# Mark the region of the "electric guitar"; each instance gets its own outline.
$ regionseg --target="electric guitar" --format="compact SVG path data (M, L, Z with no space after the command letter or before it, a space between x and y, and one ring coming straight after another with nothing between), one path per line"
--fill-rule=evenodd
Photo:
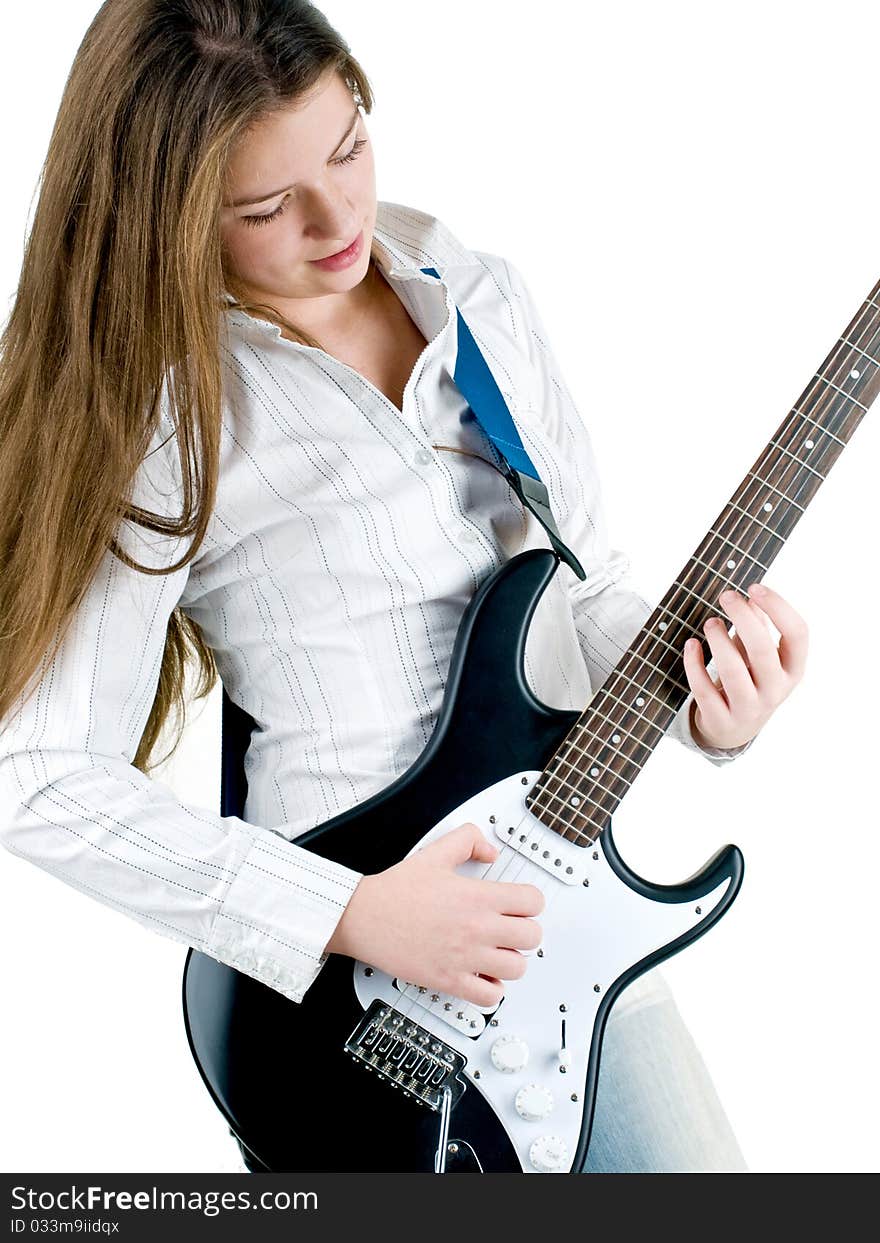
M676 885L658 885L632 872L615 847L611 819L689 692L680 652L687 637L696 636L710 657L702 627L724 586L740 589L763 577L880 389L880 287L877 283L607 679L581 712L552 709L534 696L523 674L529 622L561 559L557 548L534 548L512 557L480 585L464 614L456 637L442 707L427 747L407 771L371 798L296 838L297 844L362 872L377 872L468 820L501 849L492 865L470 860L459 869L462 874L534 884L543 891L542 944L497 1005L480 1007L332 953L300 1003L192 948L187 954L183 982L184 1017L190 1048L208 1090L240 1144L250 1169L283 1172L581 1172L588 1152L604 1027L615 998L632 979L701 937L730 907L741 885L744 858L736 845L725 845L694 875ZM224 753L234 757L235 772L225 780L223 814L240 813L246 788L242 763L254 722L223 692Z

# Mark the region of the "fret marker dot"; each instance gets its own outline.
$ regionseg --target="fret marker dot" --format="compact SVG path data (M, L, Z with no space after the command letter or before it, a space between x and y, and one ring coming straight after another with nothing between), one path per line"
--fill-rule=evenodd
M850 372L850 376L855 379L859 378L860 373L858 369L854 369Z
M571 805L577 807L580 802L579 796L573 795L570 800Z
M772 503L766 502L763 506L763 510L768 513L772 511L773 507Z
M736 564L735 560L728 560L726 563L726 567L731 570L735 568Z
M812 449L814 446L814 441L811 439L807 439L805 442L805 447L808 449Z
M621 740L621 736L618 734L614 734L611 739L614 744L618 744Z
M646 700L642 697L637 697L636 702L635 700L637 706L640 707L644 706Z
M599 775L600 770L597 766L590 769L590 775L595 777Z
M668 625L669 624L665 621L661 621L660 623L659 621L659 627L658 627L661 631L666 629Z

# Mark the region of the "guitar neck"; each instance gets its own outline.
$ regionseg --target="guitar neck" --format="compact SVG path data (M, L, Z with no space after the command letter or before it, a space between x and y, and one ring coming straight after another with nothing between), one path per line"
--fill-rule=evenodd
M880 390L880 285L879 281L837 341L648 619L559 748L527 798L527 807L547 826L569 840L589 846L606 824L670 725L689 692L682 656L683 643L691 636L701 641L705 661L711 656L702 627L709 616L724 614L717 597L726 586L741 590L762 579Z

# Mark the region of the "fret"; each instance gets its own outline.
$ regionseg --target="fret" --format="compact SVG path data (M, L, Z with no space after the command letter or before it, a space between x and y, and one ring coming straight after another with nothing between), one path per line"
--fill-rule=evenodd
M785 493L765 479L751 471L748 471L747 474L775 492L785 500L789 504L801 512L805 512L805 508L801 506Z
M735 624L720 604L720 602L715 605L709 604L702 596L686 587L677 580L674 580L682 587L701 602L710 613L714 615L719 613L726 617L730 624Z
M591 764L588 773L591 781L594 780L593 769L610 771L612 776L616 779L624 781L629 787L632 783L628 779L614 772L607 763L597 761L591 751L586 751L578 746L572 748ZM564 756L560 756L558 763L571 768L582 777L583 771ZM636 768L640 767L633 759L621 753L614 753L621 756L625 762ZM586 726L577 726L581 733L587 732ZM620 797L610 791L614 797ZM554 774L558 770L554 769Z
M650 638L652 642L659 642L676 656L680 656L680 649L667 641L658 634L643 627L642 633L646 638ZM668 627L667 623L663 624Z
M596 693L597 694L605 689L608 685L612 677L618 679L622 678L629 682L638 689L641 695L648 695L663 706L668 706L668 701L662 697L642 686L640 682L621 671L621 669L615 668L609 673L608 677ZM621 658L621 664L628 654L631 659L634 653L630 652ZM587 709L592 701L592 699L588 702Z
M838 338L838 340L846 344L860 354L875 366L880 367L880 361L870 354L863 350L845 337Z
M665 681L672 681L674 685L681 686L660 667L655 665L645 656L639 653L635 649L645 632L643 628L633 641L629 650L621 659L619 665L623 664L624 660L635 658L643 665L659 675ZM641 686L636 680L621 673L620 669L615 667L608 676L624 676L636 686ZM662 696L658 696L650 691L644 692L650 694L655 698L659 698L661 702L666 703Z
M593 744L601 742L598 736L590 730L589 723L590 707L584 715L588 718L575 726L577 733L572 739L573 745L557 757L558 762L581 772L581 769L568 758L573 753L578 755L582 761L588 762L591 766L587 773L591 778L597 774L603 768L611 772L618 779L624 781L627 785L632 784L621 774L614 773L610 767L611 761L601 761L596 758ZM634 760L624 753L615 751L612 756L612 760L618 755L626 763L638 768ZM582 745L586 740L587 748Z
M825 361L820 369L819 374L824 377L832 372L836 373L841 383L852 381L850 394L859 393L871 383L871 377L864 367L861 358L853 356L852 352L841 353L836 347Z
M663 671L660 667L655 665L644 656L639 655L639 659L666 680L671 682L686 693L689 693L689 688L683 686L669 674Z
M603 685L599 693L612 699L623 707L627 711L633 712L637 716L662 733L666 731L665 730L636 709L631 706L611 692Z
M623 726L616 722L594 707L591 716L596 716L610 724L613 730L612 738L608 740L603 740L596 736L596 741L604 748L612 747L617 748L620 742L619 734L625 734L638 745L651 749L650 745L644 739L637 736ZM615 749L614 754L624 754Z
M610 789L595 779L591 779L591 785L599 788L606 792L614 800L619 802L623 795ZM561 785L566 784L568 778L558 778L555 770L551 776L560 781ZM577 776L582 776L581 770L569 764L573 769ZM578 785L577 789L581 789ZM626 784L631 786L631 783Z
M546 806L541 803L541 810L545 811L555 820L556 824L551 823L546 826L554 829L560 824L564 826L567 831L574 832L580 837L586 838L585 845L592 844L596 839L575 825L562 818L559 811ZM578 809L572 807L565 801L543 789L540 792L542 800L545 796L561 803L566 812L572 812L593 826L596 830L596 837L603 830L611 813L606 811L606 819L601 824ZM527 808L532 811L532 806L538 801L537 798L531 800L531 806L528 798L526 802Z
M585 777L583 765L577 765L566 759L563 764L574 774L574 781L570 774L561 772L562 764L546 772L547 782L543 788L547 796L561 800L575 812L579 806L571 804L568 795L573 794L580 797L583 789L600 789L606 793L601 797L610 797L614 806L607 807L593 799L589 799L609 815L628 791L632 782L627 782L627 789L617 793L590 776L589 780ZM636 770L636 775L640 770L642 765L621 753L620 758ZM599 767L591 756L584 756L591 769ZM614 769L610 769L610 776L615 777ZM552 790L549 784L551 780L555 783Z
M674 617L682 628L690 631L691 635L700 639L706 638L701 632L695 629L688 623L671 609L666 608L664 605L660 604L658 608ZM692 557L691 560L697 559Z
M735 625L718 600L708 599L725 587L747 595L747 585L763 577L861 419L880 392L880 358L868 351L880 344L880 316L871 316L868 306L880 312L879 285L845 329L799 399L811 412L796 404L786 416L687 563L584 710L525 801L551 827L572 840L592 842L603 829L691 692L683 680L683 652L676 645L689 635L707 643L699 620L716 614ZM654 689L648 689L655 676L661 680ZM857 345L848 334L852 333L863 342Z
M855 404L860 406L863 411L867 411L868 407L865 406L850 394L819 373L815 373L814 378L819 378L824 383L835 389L841 395Z
M582 816L585 816L579 805L571 805L568 797L562 797L558 792L556 793L546 790L548 797L562 803L566 808L571 810ZM610 814L612 809L607 808L595 800L586 795L582 795L579 789L571 789L569 792L573 794L579 799L583 798L587 801L592 803L605 814Z
M599 835L609 823L608 818L601 824L591 821L596 831L594 836L590 836L586 831L580 829L561 818L558 813L549 809L539 808L539 811L545 812L549 819L545 819L533 812L536 816L546 827L564 839L572 841L576 845L586 848L595 844ZM532 810L527 798L526 805L528 809Z
M739 512L745 515L751 522L765 530L783 543L785 542L785 537L781 535L777 532L758 519L754 517L734 502L729 500L728 507L739 510Z
M725 575L703 562L695 554L689 560L694 561L703 566L718 577L722 578L725 583L731 588L740 592L741 588L740 585L736 583ZM692 634L701 639L705 637L702 633L692 629Z
M591 785L599 788L604 791L614 799L618 801L623 797L622 793L610 789L597 779L591 777ZM582 777L581 769L574 768L575 773ZM621 777L619 779L624 781L629 788L632 783ZM618 776L612 772L612 777Z
M766 573L769 568L760 561L751 553L747 552L727 537L718 532L714 528L710 528L708 533L717 537L756 564Z
M771 439L769 443L782 452L793 458L798 464L818 477L820 481L824 481L826 476L792 453L783 446L779 445L776 441Z
M841 447L845 447L847 442L839 437L819 422L804 413L798 408L794 406L793 412L798 414L802 418L816 426L819 430L837 442Z
M559 819L561 809L553 809L549 804L550 799L559 804L566 810L598 827L595 819L582 810L581 803L572 804L571 796L591 802L608 817L619 804L625 792L619 794L602 787L610 797L613 803L613 807L604 807L602 803L584 794L581 784L574 786L565 777L559 776L556 770L546 770L543 776L526 800L526 806L530 809L536 803L555 818ZM626 762L640 771L640 765L626 758ZM583 781L583 774L580 769L574 768L574 773ZM557 785L555 791L548 788L551 780ZM570 822L566 822L566 827L575 828ZM594 789L595 783L591 781L588 785ZM565 760L566 766L573 767L569 762Z

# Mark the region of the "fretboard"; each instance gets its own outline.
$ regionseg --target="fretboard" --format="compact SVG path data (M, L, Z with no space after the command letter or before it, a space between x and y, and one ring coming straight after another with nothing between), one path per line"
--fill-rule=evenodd
M701 641L705 661L712 656L702 627L710 615L727 616L717 599L726 586L744 591L749 584L762 579L880 390L880 286L878 282L732 495L624 655L595 694L527 797L527 807L546 825L568 839L587 847L604 827L677 714L689 692L682 655L683 645L690 636Z

